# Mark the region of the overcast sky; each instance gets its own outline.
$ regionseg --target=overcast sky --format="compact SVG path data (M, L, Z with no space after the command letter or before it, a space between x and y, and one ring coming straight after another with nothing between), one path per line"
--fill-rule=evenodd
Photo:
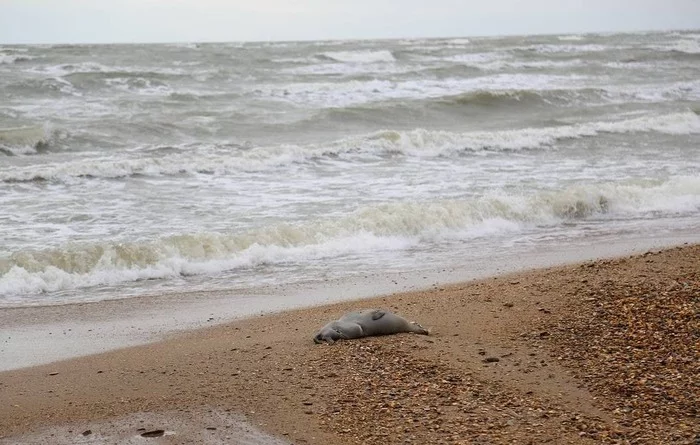
M463 36L683 29L700 29L700 0L391 0L84 0L0 0L0 43L154 42L339 39Z

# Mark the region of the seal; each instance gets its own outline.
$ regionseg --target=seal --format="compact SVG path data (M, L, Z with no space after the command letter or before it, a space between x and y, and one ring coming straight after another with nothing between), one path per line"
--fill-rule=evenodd
M402 317L387 310L379 309L369 309L360 311L350 312L344 315L339 319L331 322L322 327L314 337L314 343L320 343L325 342L332 344L336 341L342 339L355 339L370 336L377 336L401 333L415 333L425 335L429 335L429 331L425 329L417 323L408 321Z

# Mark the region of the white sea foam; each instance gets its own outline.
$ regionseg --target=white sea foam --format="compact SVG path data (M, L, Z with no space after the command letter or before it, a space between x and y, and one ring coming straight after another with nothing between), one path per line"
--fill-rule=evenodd
M618 49L620 48L603 45L593 44L572 45L558 44L539 44L537 45L532 45L525 48L527 50L545 54L552 53L567 53L590 52L598 52L607 51L613 49Z
M556 191L533 192L525 194L495 190L482 196L465 199L430 201L406 201L364 206L350 213L306 222L298 225L278 224L241 233L204 233L176 235L138 243L124 244L109 243L67 246L56 250L16 252L0 263L0 295L23 295L103 285L115 285L131 281L217 273L228 270L278 264L300 264L357 253L404 250L428 241L463 239L500 233L520 231L536 225L561 223L566 220L617 217L624 215L641 216L650 213L680 214L700 211L700 177L676 176L664 181L638 180L622 182L584 183Z
M393 62L396 60L390 50L363 51L359 50L357 51L337 51L321 53L326 58L340 62L353 63L366 63L389 62Z

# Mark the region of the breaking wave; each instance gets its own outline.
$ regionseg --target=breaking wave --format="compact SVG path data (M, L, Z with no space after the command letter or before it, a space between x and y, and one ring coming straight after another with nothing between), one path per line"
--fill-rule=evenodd
M691 54L700 54L700 41L696 40L684 39L685 40L680 40L662 49L669 51L674 51L682 53Z
M5 64L12 64L20 62L24 62L29 61L35 58L35 57L23 55L13 54L4 54L0 53L0 65Z
M160 279L191 275L214 274L236 269L279 264L302 264L311 261L356 253L389 250L404 250L416 245L447 240L465 240L490 235L494 231L515 232L525 230L533 225L556 225L566 221L631 215L641 217L650 212L673 214L691 214L700 211L700 178L679 176L663 181L631 181L623 183L580 184L560 191L539 192L531 195L497 192L474 198L433 201L408 201L364 206L351 213L337 217L317 219L298 224L278 224L240 233L196 233L167 236L147 241L129 243L109 242L98 244L68 245L52 250L14 252L0 261L0 295L32 294L152 279Z
M0 128L0 153L11 156L22 155L33 155L49 149L51 145L68 137L67 133L59 130L53 130L48 126L28 126L12 128Z
M7 182L51 181L69 181L75 178L117 178L138 175L154 176L204 173L209 174L225 174L246 171L260 171L280 168L294 164L312 163L320 159L375 159L379 157L399 155L410 157L452 157L481 151L504 152L553 148L559 141L595 136L602 133L619 133L652 132L679 135L700 133L700 116L690 111L657 116L647 116L624 120L496 131L454 132L419 129L407 131L384 130L365 135L346 138L328 143L301 145L290 144L256 147L204 146L199 149L172 150L174 154L163 156L160 151L152 156L146 156L150 150L138 150L135 157L120 159L109 157L77 160L69 162L0 169L0 181Z

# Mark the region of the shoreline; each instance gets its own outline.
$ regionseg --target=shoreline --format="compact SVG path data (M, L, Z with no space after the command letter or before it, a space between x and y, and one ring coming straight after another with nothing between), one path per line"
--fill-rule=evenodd
M253 288L150 295L86 303L0 308L0 371L18 369L160 341L181 333L259 316L297 309L327 305L345 301L360 300L401 292L417 291L512 273L557 266L595 259L610 258L689 243L700 243L700 234L682 233L653 239L625 238L607 244L597 243L545 248L533 247L531 251L514 257L498 257L468 262L458 268L379 274L335 280Z
M700 245L694 244L639 254L513 273L434 288L286 311L182 333L162 341L38 366L0 373L0 399L6 402L0 413L0 444L40 443L50 436L52 443L138 443L140 429L164 429L163 443L231 443L232 431L264 430L239 444L306 443L471 443L554 442L561 443L692 443L697 418L691 409L700 390L693 362L692 336L698 309L691 297L700 293ZM310 336L325 322L358 307L387 307L432 329L429 337L406 334L342 342L332 346L314 345ZM676 320L673 330L657 320ZM657 350L673 359L656 360Z

